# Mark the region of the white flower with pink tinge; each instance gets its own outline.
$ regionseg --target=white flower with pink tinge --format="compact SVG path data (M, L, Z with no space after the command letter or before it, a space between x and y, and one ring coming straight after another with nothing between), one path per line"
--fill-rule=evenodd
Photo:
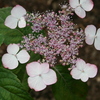
M30 56L27 51L23 49L19 51L19 46L16 44L10 44L9 46L8 44L7 51L9 53L4 54L2 57L2 62L4 67L9 69L13 69L17 68L19 63L18 64L18 60L21 64L28 62L28 61L30 58Z
M22 6L18 5L17 5L14 7L13 8L11 11L11 15L8 16L5 20L5 25L10 28L13 29L15 29L17 27L17 23L19 28L24 28L26 26L26 22L24 16L26 13L26 11Z
M36 62L32 62L28 64L27 63L26 69L29 76L28 81L28 83L30 88L35 90L36 91L40 91L46 88L47 85L50 85L56 83L57 79L57 77L55 71L49 68L49 64L47 63L40 63Z
M97 69L96 65L87 63L81 59L77 59L76 63L76 67L75 67L71 70L71 74L73 78L77 80L80 79L84 82L85 82L90 78L92 78L96 76L97 74Z
M85 36L86 34L85 40L88 45L92 45L94 42L94 47L98 50L100 50L100 27L97 31L96 28L94 25L88 25L85 29Z
M92 0L69 0L69 3L72 8L74 8L75 12L79 17L84 18L86 16L86 12L84 11L88 11L92 10L92 9L94 5Z

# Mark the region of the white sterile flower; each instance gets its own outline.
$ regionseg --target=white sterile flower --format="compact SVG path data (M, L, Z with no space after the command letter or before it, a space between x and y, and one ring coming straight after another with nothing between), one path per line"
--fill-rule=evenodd
M17 5L14 7L13 8L11 11L11 15L8 16L5 20L5 25L10 28L13 29L15 29L17 27L17 23L19 28L24 28L26 26L26 22L24 16L26 13L26 11L22 6L18 5Z
M96 27L93 25L88 25L85 29L85 36L86 34L85 40L88 45L92 45L94 41L94 47L98 50L100 50L100 27L96 32Z
M97 69L96 65L87 63L84 63L86 62L81 59L77 59L76 63L76 67L75 67L71 70L71 74L73 78L77 80L80 79L84 82L85 82L90 78L91 78L95 77L97 73Z
M24 63L26 63L30 58L30 56L27 51L23 49L24 50L19 51L19 46L16 44L10 44L9 46L8 44L7 51L9 53L4 54L2 57L2 62L4 67L10 69L15 69L18 65L18 61L23 64Z
M92 9L94 5L92 1L93 0L69 0L69 3L72 8L74 8L75 12L79 17L84 18L86 16L86 12L84 11L88 11L92 10Z
M50 85L56 83L57 79L57 77L55 71L53 71L53 70L49 68L49 64L47 63L41 63L41 64L37 62L32 62L28 64L27 63L26 69L29 76L28 81L29 86L30 88L35 90L36 91L40 91L46 88L47 85Z

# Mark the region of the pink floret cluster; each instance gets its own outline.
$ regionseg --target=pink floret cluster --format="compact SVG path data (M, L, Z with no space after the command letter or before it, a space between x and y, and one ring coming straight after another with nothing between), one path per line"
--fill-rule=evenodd
M51 65L49 66L54 66L56 64L62 63L60 64L64 65L75 64L76 62L76 58L78 54L79 50L79 48L83 46L84 35L82 29L79 30L76 25L72 22L71 17L73 14L71 9L67 4L65 7L61 6L62 10L63 11L58 11L58 14L54 12L50 11L45 13L46 14L41 14L37 13L33 14L34 13L29 14L26 16L26 20L30 23L27 24L30 24L33 31L33 34L29 34L29 35L23 37L23 41L21 41L21 43L20 47L22 48L26 48L26 50L31 51L35 51L33 52L38 53L44 57L45 61L49 63ZM36 37L36 33L34 32L38 32L38 34ZM42 31L42 35L41 33Z

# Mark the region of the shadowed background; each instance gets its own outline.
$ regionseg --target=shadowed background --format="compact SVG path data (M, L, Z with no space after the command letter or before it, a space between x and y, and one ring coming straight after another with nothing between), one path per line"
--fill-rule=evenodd
M84 43L84 47L80 49L80 58L84 59L87 62L92 64L96 64L97 65L99 69L98 74L95 78L91 79L90 78L88 82L89 90L87 97L87 100L100 100L100 51L98 51L94 48L93 44L92 46L88 46L88 45ZM34 12L32 11L37 12L35 11L43 12L47 10L52 10L56 11L60 8L59 5L60 4L64 1L62 0L0 0L0 8L5 7L7 7L12 6L12 7L18 4L23 6L27 11ZM82 19L78 17L75 15L73 16L74 22L75 23L77 24L84 29L87 25L92 24L94 24L98 29L100 26L100 0L93 0L94 4L94 9L92 11L88 12L86 18ZM40 92L34 92L33 89L31 93L32 95L35 99L36 100L54 100L52 93L52 91L50 87L49 87L44 90ZM2 56L2 55L5 51L6 50L6 46L4 45L3 44L0 48L0 56ZM67 0L66 0L67 2L69 1Z

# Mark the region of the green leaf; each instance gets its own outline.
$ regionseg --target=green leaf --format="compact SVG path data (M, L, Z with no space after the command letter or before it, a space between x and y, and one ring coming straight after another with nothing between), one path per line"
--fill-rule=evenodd
M59 66L61 65L57 66L56 65L55 70L57 74L58 79L57 83L52 86L53 93L55 97L56 100L86 100L87 88L87 84L83 82L79 81L81 80L76 80L72 79L72 78L67 68L65 67L67 66Z
M1 33L0 36L0 47L1 45L2 44L4 40L4 37Z
M19 64L19 65L16 69L12 70L13 73L17 75L18 78L21 82L25 90L28 91L29 89L28 83L27 82L28 76L26 72L26 64Z
M31 55L30 61L29 62L37 61L37 60L41 59L42 55L41 57L40 54L36 53L38 54L36 54L32 51L31 50L29 54Z
M4 68L1 68L0 66L0 100L33 100L26 90L24 89L22 85L18 79L15 74L14 74L10 71Z

